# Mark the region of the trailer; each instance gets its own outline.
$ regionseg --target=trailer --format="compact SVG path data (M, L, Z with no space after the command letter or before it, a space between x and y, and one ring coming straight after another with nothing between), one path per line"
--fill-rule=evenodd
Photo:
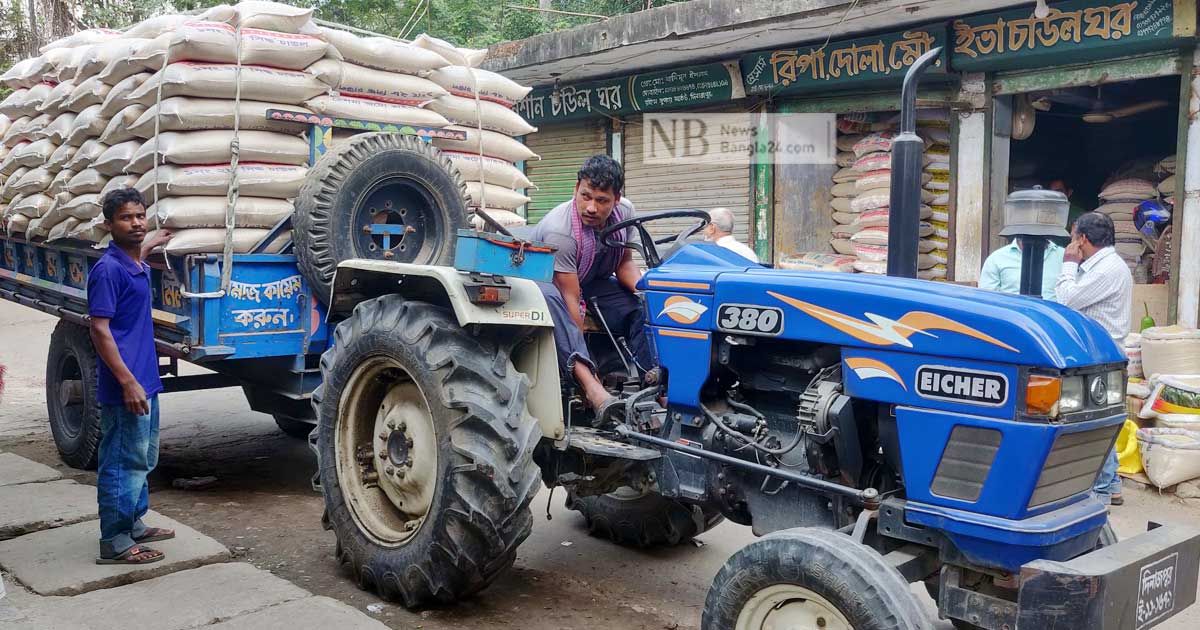
M241 386L252 410L271 415L286 434L306 438L316 421L309 397L319 383L319 358L331 343L324 297L302 271L291 238L294 220L290 217L275 225L250 253L168 256L158 253L150 257L155 335L165 393ZM69 240L34 241L0 231L0 298L45 312L60 319L51 337L47 357L46 400L53 437L63 461L76 468L94 469L100 434L99 407L95 397L97 356L89 337L86 288L90 270L104 252L96 244ZM296 111L272 110L268 114L276 120L309 124L310 167L332 147L335 130L384 133L428 142L434 138L466 139L463 131L411 127L361 120L324 117ZM377 215L366 220L363 237L372 240L357 254L365 258L392 259L395 245L418 229ZM212 371L204 374L180 374L180 362L192 363ZM386 197L393 191L384 185L373 195ZM345 208L347 215L370 209ZM371 252L365 251L375 240L381 244Z

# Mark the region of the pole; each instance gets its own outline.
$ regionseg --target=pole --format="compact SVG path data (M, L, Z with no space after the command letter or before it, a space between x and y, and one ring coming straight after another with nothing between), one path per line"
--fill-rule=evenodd
M1200 307L1200 208L1200 77L1194 68L1200 67L1200 46L1193 51L1193 72L1190 78L1191 86L1188 102L1187 155L1179 156L1184 164L1183 192L1176 197L1183 202L1176 206L1175 225L1173 229L1171 256L1178 259L1178 281L1177 322L1181 325L1192 328L1197 327Z
M1046 244L1045 238L1033 236L1019 236L1019 244L1022 252L1019 291L1021 295L1041 298L1043 286L1044 255Z
M902 87L901 102L901 123L900 132L893 141L892 150L890 196L890 218L889 222L887 275L908 278L917 278L921 187L920 177L923 166L924 141L916 134L916 94L921 75L941 55L942 47L935 47L916 60L906 73Z

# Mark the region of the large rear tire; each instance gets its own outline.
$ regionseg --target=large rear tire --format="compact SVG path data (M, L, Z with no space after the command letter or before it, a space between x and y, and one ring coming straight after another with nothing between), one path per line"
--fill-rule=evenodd
M582 515L590 534L608 539L616 544L644 548L675 545L687 541L719 524L723 519L720 513L684 503L650 492L640 492L628 487L624 487L614 492L598 496L578 497L573 491L568 493L566 506Z
M729 558L714 580L707 596L701 626L703 630L766 630L770 628L825 628L829 630L922 630L928 627L928 620L903 577L875 551L840 533L812 528L796 528L773 533L746 546Z
M348 259L374 259L417 264L448 265L453 261L457 229L468 227L464 182L447 158L430 144L411 136L388 133L365 133L343 140L311 168L295 202L294 237L298 266L323 303L328 303L337 264Z
M541 435L538 424L525 410L529 381L510 364L510 343L464 331L447 309L390 295L358 303L351 317L336 328L334 345L321 359L323 383L313 394L318 416L317 442L320 476L329 522L337 536L337 557L351 568L360 586L410 607L453 601L483 589L514 562L517 547L531 532L532 516L528 505L540 487L540 476L532 455Z
M46 368L46 396L49 421L53 438L62 461L73 468L91 470L96 468L101 432L100 408L97 398L97 356L87 329L80 325L60 320L51 335Z

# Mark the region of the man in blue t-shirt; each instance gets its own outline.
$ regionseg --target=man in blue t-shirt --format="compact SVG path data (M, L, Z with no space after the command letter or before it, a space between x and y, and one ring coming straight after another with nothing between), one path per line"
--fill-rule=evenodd
M88 277L87 292L91 337L99 358L97 369L97 398L101 408L101 440L98 453L98 499L101 534L99 564L143 564L162 560L163 554L142 544L146 542L174 538L174 531L146 526L141 520L148 510L148 475L157 463L159 422L157 394L162 390L153 331L150 269L143 259L155 247L169 240L170 233L162 230L152 241L146 241L147 221L144 199L136 189L124 188L111 191L102 201L103 220L113 239L107 251L93 267Z

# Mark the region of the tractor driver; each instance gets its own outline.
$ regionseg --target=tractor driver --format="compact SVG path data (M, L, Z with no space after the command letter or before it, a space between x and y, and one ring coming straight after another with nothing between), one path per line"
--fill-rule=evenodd
M623 168L607 155L595 155L585 161L578 173L573 198L555 207L532 230L530 238L556 246L553 283L539 283L552 316L559 365L563 378L573 378L582 390L588 406L597 411L612 398L599 380L582 331L586 314L594 301L614 336L624 336L642 372L651 371L644 377L648 384L657 381L654 355L646 334L643 309L636 293L636 285L642 275L628 248L604 246L598 235L606 227L634 216L635 210L632 202L621 197L624 181ZM629 233L613 236L613 242L626 242Z

